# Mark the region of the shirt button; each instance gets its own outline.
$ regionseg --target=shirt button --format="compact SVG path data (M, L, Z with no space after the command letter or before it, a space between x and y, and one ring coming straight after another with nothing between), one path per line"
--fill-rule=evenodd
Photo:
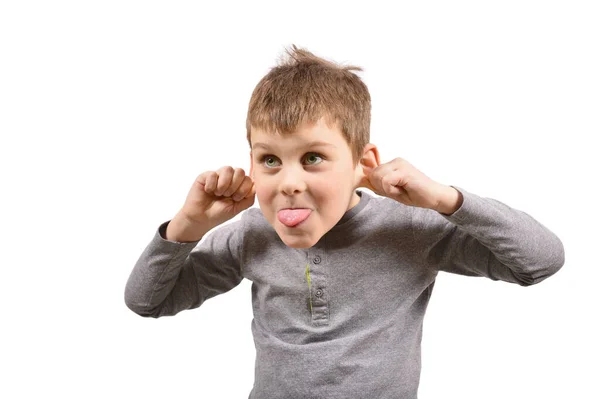
M315 264L319 264L321 261L321 259L318 255L314 257L313 261Z
M320 298L323 294L323 291L320 289L319 288L316 292L316 296Z

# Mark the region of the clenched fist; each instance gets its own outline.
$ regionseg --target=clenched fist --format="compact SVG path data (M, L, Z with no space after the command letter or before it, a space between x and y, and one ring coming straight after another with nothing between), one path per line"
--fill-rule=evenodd
M445 214L450 214L457 210L462 203L462 194L454 188L434 181L406 160L399 157L389 162L381 164L371 170L365 180L365 186L379 195L388 197L406 205L432 209Z
M234 168L230 166L225 166L215 171L208 171L201 174L197 177L191 188L181 211L189 220L200 223L207 223L216 226L234 217L242 211L252 206L255 198L255 192L254 183L250 177L245 175L245 171L241 168Z
M200 240L207 231L234 217L242 211L252 206L255 199L255 188L254 183L250 176L246 176L244 169L225 166L215 171L207 171L199 175L194 182L189 192L182 208L169 224L166 233L167 239L176 241L185 242Z

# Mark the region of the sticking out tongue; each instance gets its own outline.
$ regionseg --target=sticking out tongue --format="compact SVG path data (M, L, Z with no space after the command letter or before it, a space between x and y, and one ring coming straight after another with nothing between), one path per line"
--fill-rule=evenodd
M289 227L292 227L298 224L307 219L312 210L303 208L301 209L290 209L280 210L278 213L278 217L279 221Z

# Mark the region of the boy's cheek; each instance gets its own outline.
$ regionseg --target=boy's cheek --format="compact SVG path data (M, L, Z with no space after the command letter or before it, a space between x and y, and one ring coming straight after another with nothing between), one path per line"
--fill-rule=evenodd
M255 184L255 192L256 198L260 205L261 204L268 204L268 197L267 199L268 194L265 190L260 187L259 185Z

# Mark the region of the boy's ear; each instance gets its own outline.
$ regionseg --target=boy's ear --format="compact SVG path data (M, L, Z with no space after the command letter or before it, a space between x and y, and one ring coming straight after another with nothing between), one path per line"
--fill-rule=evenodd
M373 191L374 190L369 181L368 177L373 169L377 168L380 164L380 158L378 149L373 143L368 143L364 148L363 155L356 168L356 187L362 187L367 188Z

